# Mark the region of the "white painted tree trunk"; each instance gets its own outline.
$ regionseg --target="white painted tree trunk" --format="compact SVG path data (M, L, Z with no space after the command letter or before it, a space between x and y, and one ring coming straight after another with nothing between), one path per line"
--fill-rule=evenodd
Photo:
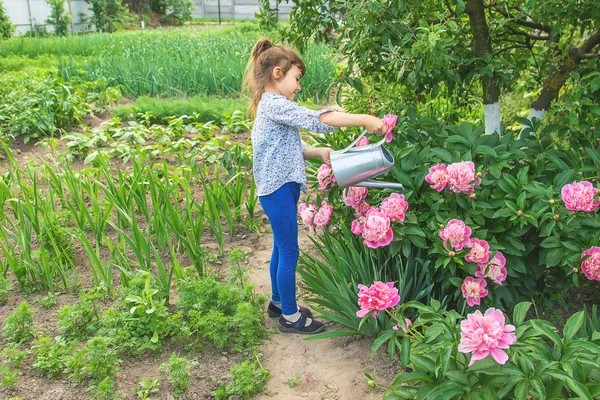
M535 118L542 120L544 115L545 115L546 110L537 110L532 108L527 118L531 121ZM517 138L518 139L520 139L521 135L526 128L525 125L521 130Z
M495 132L501 133L501 119L500 106L499 102L492 104L484 104L485 129L485 134L491 134Z

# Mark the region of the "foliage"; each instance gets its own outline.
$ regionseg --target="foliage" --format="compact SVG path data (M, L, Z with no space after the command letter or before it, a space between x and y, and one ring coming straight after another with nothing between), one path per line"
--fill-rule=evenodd
M32 348L33 352L36 356L33 367L43 374L51 378L56 378L62 373L65 367L65 357L73 350L64 343L59 336L57 340L53 342L51 336L43 336L37 339L37 340Z
M253 399L259 393L265 390L270 374L268 370L263 368L258 358L255 363L246 359L241 364L235 365L231 368L230 374L233 380L226 384L221 384L217 390L213 394L217 400L223 400L228 399L232 396L245 400Z
M71 16L69 12L65 9L63 0L46 0L46 1L50 7L50 14L46 22L47 23L53 26L53 31L56 36L66 36L68 33L68 26L71 21Z
M19 343L28 341L34 336L35 330L35 326L33 321L34 313L30 308L27 302L22 302L19 306L14 309L5 320L3 326L3 336L8 343Z
M49 292L46 296L39 298L35 298L35 303L41 307L47 309L54 307L57 303L56 297L55 293Z
M178 291L180 299L176 306L182 310L189 323L190 330L199 336L211 340L217 348L226 348L232 345L235 350L242 351L257 345L267 335L263 325L263 314L261 310L264 304L264 297L254 294L251 285L240 288L233 284L223 284L210 277L201 278L187 277L178 281Z
M3 358L2 365L10 368L18 370L23 360L24 360L29 356L30 352L29 350L20 350L20 345L15 343L6 344L0 352L0 356Z
M90 294L82 294L77 303L72 305L68 304L60 308L57 313L58 327L60 334L66 339L80 341L85 339L96 331L99 325L98 309L95 303L98 299L98 295Z
M12 37L15 30L15 26L11 22L10 17L9 17L3 4L0 4L0 40L8 39Z
M173 23L177 25L182 25L186 21L192 20L194 11L196 7L195 1L191 0L164 0L165 2L167 13L165 16Z
M87 3L91 5L91 9L93 14L91 20L97 31L102 32L112 32L116 30L121 18L122 18L126 11L122 4L121 0L86 0Z
M121 361L117 358L115 343L110 339L101 336L97 336L88 340L85 346L81 349L77 351L66 359L67 371L71 373L70 377L74 379L78 382L82 382L86 379L90 379L92 383L100 384L106 379L113 380L118 369L118 365Z
M247 132L251 130L252 126L252 121L245 118L244 113L238 110L235 110L231 113L227 113L224 115L223 128L223 133L228 133L230 132L234 134L243 132Z
M140 120L139 116L145 115L149 115L148 121L154 123L167 123L168 120L182 116L188 116L188 122L212 122L219 124L223 122L227 114L233 113L237 110L246 110L248 107L248 102L242 99L234 99L200 96L180 97L165 99L140 96L131 107L118 107L112 110L112 114L124 120L127 118L133 118Z
M562 339L555 327L543 320L524 320L530 303L520 303L514 309L513 320L516 330L517 343L510 346L508 363L500 365L489 356L468 367L468 357L457 350L457 346L461 338L461 329L457 321L461 318L456 312L443 310L436 301L429 307L417 302L404 303L400 308L403 312L411 308L418 310L419 316L405 334L402 330L382 332L374 344L373 351L388 340L398 349L403 364L412 372L397 375L392 384L386 391L385 399L410 398L426 398L430 399L453 398L459 399L488 398L508 399L515 398L557 398L576 397L588 399L595 398L600 392L600 375L597 369L597 361L600 354L600 332L594 329L582 311L571 316L565 325Z
M160 380L159 378L155 379L145 377L139 382L140 387L134 388L134 391L141 400L150 400L150 395L159 391Z
M8 367L0 367L0 377L3 377L0 381L0 385L5 387L11 391L15 391L17 383L19 379L18 374L19 371L17 369L13 370Z
M277 4L275 8L271 8L271 0L259 0L259 12L255 13L255 17L258 21L259 26L266 31L271 31L277 29Z
M126 293L125 297L120 306L108 308L101 322L103 326L102 332L118 344L118 351L126 354L139 355L148 350L154 352L160 351L166 338L176 335L180 328L180 314L170 314L165 304L165 299L160 296L159 292L151 283L151 277L146 274L142 275L143 289L139 294L135 294L130 291Z
M12 286L8 280L5 276L0 275L0 305L1 305L5 304L8 300L9 293L12 289Z
M177 397L181 394L186 392L189 386L190 368L196 363L191 361L190 361L183 357L178 357L176 353L173 353L169 359L168 363L165 363L161 365L160 369L169 373L168 380L173 387L173 394Z

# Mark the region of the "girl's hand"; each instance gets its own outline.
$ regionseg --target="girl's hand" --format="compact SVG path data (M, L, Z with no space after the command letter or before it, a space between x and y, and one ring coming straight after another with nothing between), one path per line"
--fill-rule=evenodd
M333 150L330 148L320 148L319 151L320 154L319 155L323 161L323 163L327 164L327 165L331 166L330 158L330 154Z
M385 133L385 126L382 120L376 117L375 117L368 115L364 115L363 127L370 133L377 133L381 134Z

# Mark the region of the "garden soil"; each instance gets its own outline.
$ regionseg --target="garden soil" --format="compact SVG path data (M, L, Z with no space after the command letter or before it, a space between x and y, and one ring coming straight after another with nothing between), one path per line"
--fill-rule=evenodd
M274 333L263 343L261 362L271 373L266 392L258 395L257 399L359 400L382 399L382 393L369 388L363 377L365 373L375 375L378 384L388 386L399 369L398 364L388 361L385 351L378 351L374 356L370 355L372 339L344 338L304 341L305 335L278 333L275 319L269 319L265 312L266 328ZM118 394L124 399L138 399L133 390L143 377L160 378L160 391L153 394L151 399L173 400L167 374L158 368L175 352L192 360L197 363L192 367L189 390L179 399L210 399L213 391L217 389L220 382L228 382L230 366L242 361L248 354L221 351L209 345L205 346L202 352L191 354L185 351L183 343L168 342L160 354L124 359L116 376ZM84 386L73 383L63 374L57 379L50 379L42 376L32 367L34 357L30 356L21 365L16 392L10 392L0 387L0 400L18 396L25 400L81 400L91 398ZM236 247L245 249L248 256L247 270L250 281L255 284L257 292L270 295L270 283L268 265L271 253L272 239L267 218L260 210L263 221L260 234L244 232L236 235L226 245L226 253ZM57 336L58 332L56 315L57 309L66 304L75 304L78 296L66 294L56 295L57 305L47 310L34 303L37 298L41 299L45 294L25 295L13 289L8 303L0 307L0 321L4 321L8 315L21 301L27 301L36 315L33 322L43 335ZM55 158L50 150L33 143L15 142L12 147L14 155L19 164L46 162L53 164ZM92 283L91 271L85 260L85 253L81 246L76 246L75 258L81 285L90 288ZM300 228L300 248L316 255L315 249L306 232ZM299 303L309 305L304 299L308 295L299 290ZM227 272L225 265L216 265L217 271L224 276ZM216 243L207 242L206 247L216 250ZM332 330L338 327L326 323L326 329ZM115 274L115 285L120 286L118 274ZM177 299L177 294L173 292L172 305ZM107 303L99 305L104 309L111 305ZM74 169L86 167L75 163ZM58 152L65 150L60 142ZM31 343L23 348L31 349ZM11 279L15 288L17 283Z

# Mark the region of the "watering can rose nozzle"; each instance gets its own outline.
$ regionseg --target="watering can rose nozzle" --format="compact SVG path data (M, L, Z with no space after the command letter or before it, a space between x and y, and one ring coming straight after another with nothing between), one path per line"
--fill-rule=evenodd
M352 186L379 188L403 189L403 185L396 182L374 181L370 179L386 173L394 166L394 159L392 155L383 145L386 139L385 138L379 142L372 144L356 147L354 146L367 132L363 132L359 137L343 150L330 152L331 167L337 183L339 187L344 188Z

